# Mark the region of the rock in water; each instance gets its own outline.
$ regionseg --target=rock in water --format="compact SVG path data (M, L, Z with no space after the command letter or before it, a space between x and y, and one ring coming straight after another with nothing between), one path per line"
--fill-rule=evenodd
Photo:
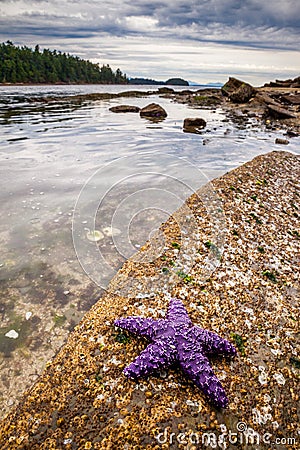
M204 119L200 118L186 118L185 120L184 118L183 131L186 132L196 133L200 130L206 127L206 122Z
M110 108L108 109L112 112L119 113L128 113L126 112L136 113L140 112L140 108L136 106L126 105L119 105Z
M143 117L158 118L162 118L167 117L167 113L160 105L155 103L151 103L140 110L140 116Z
M284 145L288 145L289 143L290 142L286 139L280 138L276 138L275 140L275 144Z

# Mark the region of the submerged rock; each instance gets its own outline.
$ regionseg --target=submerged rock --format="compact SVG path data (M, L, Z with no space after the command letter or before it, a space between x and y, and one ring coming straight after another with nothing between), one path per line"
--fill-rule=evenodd
M86 234L87 239L92 242L97 242L103 239L104 239L104 235L101 231L97 230L88 230Z
M128 112L132 113L136 113L140 112L140 108L136 106L128 105L119 105L117 106L116 106L109 108L110 111L116 113L128 113Z
M151 103L140 110L140 116L143 117L158 118L162 118L167 117L167 113L164 109L164 108L160 106L161 105L155 103Z
M13 339L17 339L19 337L19 333L17 332L13 329L9 331L5 334L5 338L6 337Z

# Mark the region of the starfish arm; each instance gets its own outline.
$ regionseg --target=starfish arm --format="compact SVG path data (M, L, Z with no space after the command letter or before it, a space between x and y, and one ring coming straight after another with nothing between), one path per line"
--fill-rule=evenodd
M180 366L183 371L202 391L210 400L214 405L218 407L225 408L228 404L228 400L224 389L222 385L214 373L207 358L204 355L197 353L197 356L194 351L189 354L185 354L184 358L179 354L179 362Z
M181 300L180 300L176 298L171 298L169 306L167 316L167 320L174 321L178 323L183 322L188 326L192 325L192 323L184 306Z
M145 377L152 373L157 371L163 368L167 368L175 361L176 357L176 347L171 345L165 340L161 340L158 342L156 342L149 345L146 348L130 365L125 368L123 373L127 376L132 379L136 379L140 377Z
M206 354L213 354L217 355L219 354L230 355L234 356L237 353L235 348L230 342L225 339L221 338L220 336L215 333L198 327L194 327L197 335L197 340L200 341Z
M114 322L115 326L119 327L137 335L143 336L149 339L153 339L156 329L159 329L159 325L157 321L151 318L131 317L123 318L119 319Z

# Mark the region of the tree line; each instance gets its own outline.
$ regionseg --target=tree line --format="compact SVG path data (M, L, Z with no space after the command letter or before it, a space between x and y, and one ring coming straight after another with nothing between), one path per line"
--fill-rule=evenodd
M114 72L108 64L102 66L69 54L54 50L44 49L42 52L37 44L34 50L25 46L19 47L14 45L10 40L5 43L0 44L0 83L89 83L112 84L127 84L128 80L125 73L124 75L119 68Z

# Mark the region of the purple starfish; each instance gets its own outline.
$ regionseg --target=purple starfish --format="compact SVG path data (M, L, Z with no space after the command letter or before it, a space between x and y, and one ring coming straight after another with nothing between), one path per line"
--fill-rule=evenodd
M220 354L235 355L236 351L234 346L214 333L193 325L183 304L179 299L173 298L170 302L166 319L155 320L151 318L132 317L124 318L115 321L116 326L127 330L135 334L148 338L151 342L147 347L129 366L124 369L124 374L132 379L148 375L158 370L166 368L177 362L185 374L209 397L210 401L218 407L225 408L228 404L227 396L220 382L213 372L207 356Z

